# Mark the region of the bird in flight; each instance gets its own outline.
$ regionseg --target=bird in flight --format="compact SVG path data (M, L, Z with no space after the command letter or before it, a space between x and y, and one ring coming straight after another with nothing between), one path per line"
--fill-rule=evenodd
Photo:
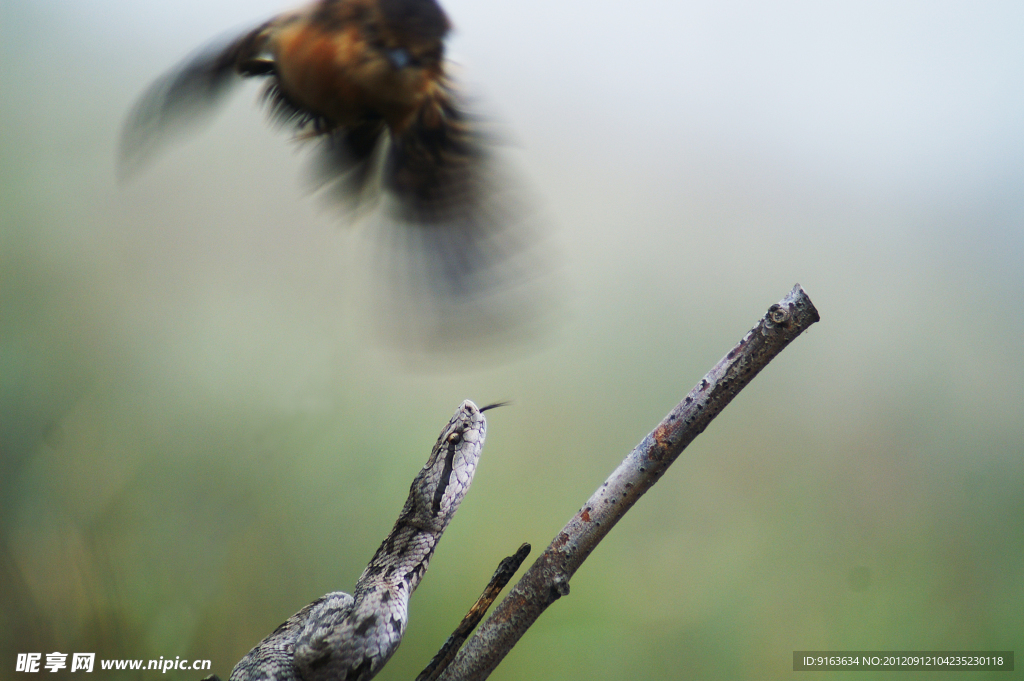
M241 35L203 48L149 86L128 116L121 141L119 168L122 178L136 174L179 131L203 120L236 84L249 77L265 80L263 99L275 120L298 127L297 138L315 144L315 168L320 188L356 215L377 214L382 232L390 235L380 261L387 272L384 301L395 336L425 347L467 341L521 327L537 300L538 262L536 215L519 182L498 163L483 119L473 115L448 72L443 53L451 22L435 0L321 0L275 17Z

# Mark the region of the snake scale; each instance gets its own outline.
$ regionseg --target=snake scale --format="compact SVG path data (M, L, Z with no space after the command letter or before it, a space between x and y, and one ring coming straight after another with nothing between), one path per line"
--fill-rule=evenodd
M409 598L423 577L435 547L470 486L485 439L486 422L482 412L497 405L479 408L469 400L462 403L441 433L427 461L413 481L409 495L396 522L357 581L352 595L342 592L330 592L298 611L243 657L230 674L230 681L366 681L376 675L396 650L407 627Z

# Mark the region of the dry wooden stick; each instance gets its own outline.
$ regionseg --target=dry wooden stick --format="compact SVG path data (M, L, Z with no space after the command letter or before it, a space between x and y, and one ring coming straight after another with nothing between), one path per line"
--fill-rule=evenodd
M800 286L796 285L788 295L770 308L764 317L743 338L628 456L561 531L439 677L440 681L481 681L487 677L546 608L569 591L569 580L601 540L646 491L650 489L683 450L762 369L805 329L820 319L817 311Z

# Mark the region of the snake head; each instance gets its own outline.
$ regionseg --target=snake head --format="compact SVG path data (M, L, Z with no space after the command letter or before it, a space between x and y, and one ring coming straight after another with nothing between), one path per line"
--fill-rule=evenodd
M429 459L412 483L410 498L414 520L437 531L446 527L468 490L473 478L486 436L486 421L481 410L472 401L466 400L459 407L443 430L433 448Z

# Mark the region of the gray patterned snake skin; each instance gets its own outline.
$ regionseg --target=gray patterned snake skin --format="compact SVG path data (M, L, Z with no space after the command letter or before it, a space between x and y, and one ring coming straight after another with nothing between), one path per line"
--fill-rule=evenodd
M427 570L428 562L440 538L470 486L485 438L486 422L481 409L469 400L462 403L442 432L427 461L411 485L410 494L394 526L357 581L352 595L341 592L330 592L302 609L251 650L233 669L229 681L366 681L376 675L396 650L406 629L409 599Z

